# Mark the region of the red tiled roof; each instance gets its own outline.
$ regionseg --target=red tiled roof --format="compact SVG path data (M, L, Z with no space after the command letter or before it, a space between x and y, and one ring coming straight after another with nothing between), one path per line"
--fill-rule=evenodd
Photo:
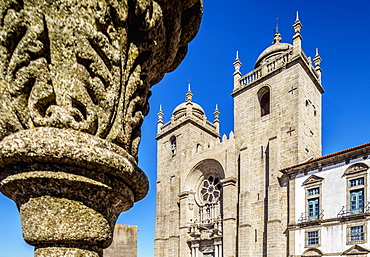
M361 148L368 146L370 146L370 143L365 143L367 144L364 144L350 148L343 150L330 154L313 159L310 160L296 165L285 168L280 170L280 172L284 173L288 171L287 170L296 168L307 164L315 162L321 160L338 155L350 152L355 150Z

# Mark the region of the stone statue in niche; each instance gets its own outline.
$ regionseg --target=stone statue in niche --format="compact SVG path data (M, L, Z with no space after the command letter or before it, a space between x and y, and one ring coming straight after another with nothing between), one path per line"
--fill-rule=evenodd
M26 242L36 247L34 256L102 256L102 249L110 244L115 221L120 213L132 207L133 203L143 198L148 190L148 181L144 173L136 164L143 120L149 109L150 87L159 82L166 72L173 71L181 62L187 51L187 45L197 33L202 15L202 0L196 0L22 0L5 0L0 3L0 192L15 201L20 211L23 233Z

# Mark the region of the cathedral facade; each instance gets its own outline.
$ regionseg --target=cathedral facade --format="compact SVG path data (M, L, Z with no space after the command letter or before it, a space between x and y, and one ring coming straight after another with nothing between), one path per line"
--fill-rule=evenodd
M321 82L320 56L317 51L313 60L306 56L301 47L301 23L297 15L292 43L282 43L280 33L275 32L273 44L262 52L256 61L254 69L244 76L240 71L241 63L237 55L235 62L234 85L232 95L234 99L234 132L220 138L219 127L219 112L216 106L213 122L207 120L203 108L192 100L190 85L185 101L176 107L169 122L164 123L162 110L158 113L157 154L157 191L155 245L155 256L194 257L210 256L214 257L255 256L313 256L350 254L367 254L367 240L347 241L337 249L327 249L322 245L324 232L319 229L326 217L322 213L323 208L324 184L331 180L314 174L325 171L333 164L336 168L341 163L348 168L356 162L366 159L369 146L361 146L359 150L335 154L329 158L321 157L321 96L324 91ZM359 213L347 213L338 218L338 223L352 215L356 215L353 224L359 232L358 217L365 213L363 198ZM344 179L344 188L351 183L364 191L366 182L354 182ZM352 198L351 190L347 188L344 198L344 204ZM360 174L365 174L369 163L362 163ZM344 228L337 226L331 233ZM359 191L354 192L361 198Z

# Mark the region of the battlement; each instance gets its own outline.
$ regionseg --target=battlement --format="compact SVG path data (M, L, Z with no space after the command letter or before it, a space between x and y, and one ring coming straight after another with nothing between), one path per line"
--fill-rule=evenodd
M195 156L203 154L208 152L215 151L216 148L218 152L219 151L225 148L229 148L235 144L235 139L233 131L229 132L229 137L227 137L225 133L222 137L215 140L209 142L203 145L199 145L182 153L183 158L191 158Z

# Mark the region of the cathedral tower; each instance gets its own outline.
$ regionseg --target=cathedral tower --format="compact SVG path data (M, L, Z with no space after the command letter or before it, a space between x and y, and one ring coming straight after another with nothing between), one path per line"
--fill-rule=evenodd
M164 125L162 120L163 114L160 109L157 136L158 144L157 198L155 246L155 256L191 256L202 251L201 247L206 247L189 234L195 232L195 223L200 224L203 220L207 220L210 229L221 229L221 211L220 200L222 196L221 179L226 178L220 163L213 159L205 160L203 153L219 140L219 124L217 107L214 114L215 118L213 123L207 120L203 108L192 101L192 94L189 87L186 97L186 101L175 108L170 121ZM214 236L209 235L208 241L212 241L211 247L220 242L220 236L217 232ZM201 196L197 194L199 190L204 193ZM193 226L193 232L191 232L191 226Z
M321 156L321 95L323 91L321 80L320 58L317 52L314 59L315 67L310 58L306 57L301 48L301 39L300 31L302 26L297 13L297 18L293 26L295 33L293 37L293 44L283 43L280 33L276 31L272 45L265 49L258 58L255 64L254 70L243 76L240 71L241 62L237 57L234 63L234 89L232 95L234 99L234 124L236 144L239 150L239 164L238 179L239 183L238 248L239 256L285 256L287 237L283 234L288 220L287 213L288 208L285 183L280 178L280 169L287 167Z

